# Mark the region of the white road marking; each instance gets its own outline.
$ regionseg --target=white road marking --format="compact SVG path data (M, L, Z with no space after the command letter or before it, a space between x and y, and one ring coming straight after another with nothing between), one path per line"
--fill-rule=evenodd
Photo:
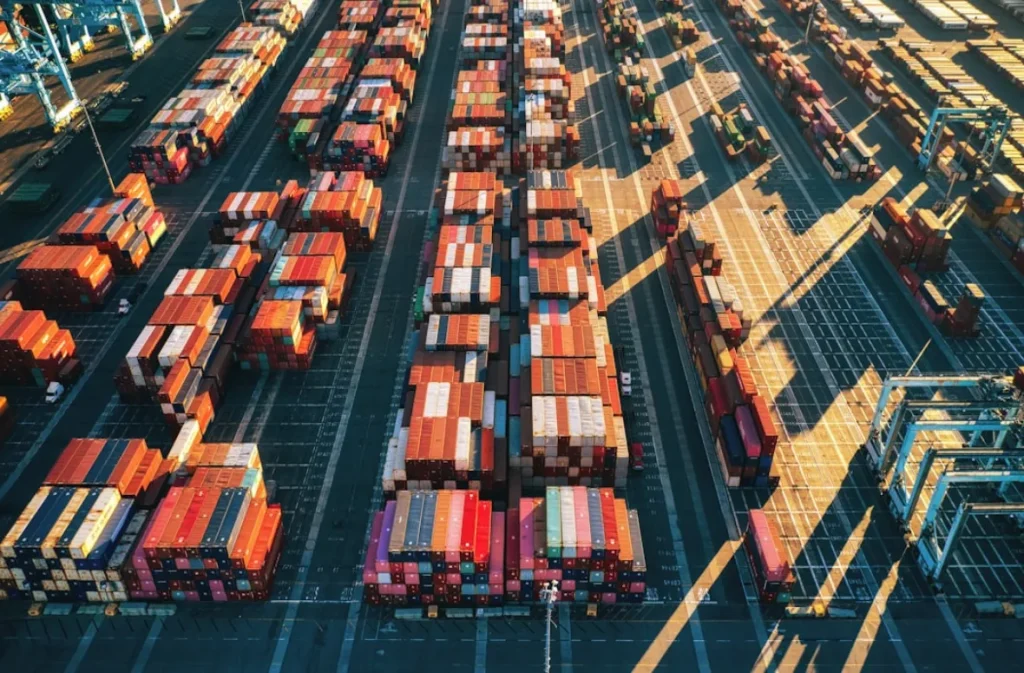
M390 264L409 183L411 171L417 152L423 124L418 123L412 136L410 154L405 163L405 168L384 254L367 317L364 324L355 366L346 393L341 420L335 435L332 449L322 484L291 597L295 599L301 598L308 576L308 572L319 535L342 449L351 418L385 282ZM282 667L298 612L298 603L292 603L289 607L279 633L269 673L279 673ZM425 84L425 95L422 105L427 107L434 91L432 85L441 49L435 49ZM344 672L348 670L352 649L343 647L337 670ZM350 618L346 627L346 642L354 635L356 621ZM451 4L446 4L440 21L442 28L447 20ZM328 402L330 406L336 388L332 388ZM351 610L358 613L359 608L357 603Z
M678 568L678 574L684 593L689 593L693 583L680 528L671 481L665 469L659 469L660 484L664 493L673 550ZM696 662L701 673L710 673L711 669L699 615L694 608L686 607L687 619L695 650ZM607 173L601 170L601 180L603 189L619 268L625 273L625 265L619 226ZM642 381L649 381L643 347L639 334L633 295L628 290L628 279L627 287L622 296L626 303L632 329L633 346L637 356ZM652 393L648 385L643 385L642 390L652 429L652 441L658 463L662 466L666 464L660 438ZM583 73L586 98L589 110L595 109L585 50L578 42L576 47L579 51ZM599 126L596 122L593 127L596 146L604 147ZM575 24L579 4L574 0L572 16ZM598 156L603 168L608 165L603 150ZM578 26L574 26L575 32L579 35Z
M478 618L476 628L474 673L486 673L488 632L488 623L486 618Z
M89 364L81 379L72 388L60 406L16 467L0 487L0 502L4 498L34 458L66 413L128 323L121 321L112 329L108 338ZM259 126L263 116L271 110L263 105L250 121L251 125L245 135L238 139L236 150L223 166L223 171L213 182L204 197L183 227L153 272L151 278L157 279L173 258L176 251L199 218L225 177L240 155L239 149L246 147ZM323 21L332 12L323 12L316 25L312 26L299 51L305 52L314 37L319 37ZM290 86L292 81L279 72L273 90L264 94L265 99L275 99L286 86ZM151 283L144 293L143 298L155 289ZM320 5L321 10L330 3ZM276 142L271 137L267 143Z

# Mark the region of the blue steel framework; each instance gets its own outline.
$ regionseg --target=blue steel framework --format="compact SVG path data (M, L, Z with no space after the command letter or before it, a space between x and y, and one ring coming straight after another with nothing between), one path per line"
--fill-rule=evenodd
M892 376L884 383L865 444L866 451L893 514L918 552L918 562L926 576L940 589L942 575L970 516L1010 516L1024 520L1024 506L1014 485L1024 483L1024 451L1023 444L1024 398L1009 379L985 376ZM938 526L940 509L950 495L950 488L959 486L957 510L947 525ZM926 488L930 491L927 507L917 531L913 523L916 509ZM930 445L937 433L947 433L959 446L944 448ZM915 390L930 395L928 400L909 399L906 393ZM886 420L891 399L898 390L903 396ZM935 398L936 391L953 391L952 399ZM913 450L922 444L928 444L919 460ZM990 489L974 489L971 485L987 485ZM916 460L916 470L907 469Z
M7 0L0 0L0 19L6 23L16 46L15 51L0 51L0 119L10 114L10 98L17 95L32 94L38 97L45 111L48 122L56 130L62 129L82 106L61 53L73 62L93 46L90 29L117 26L124 37L126 46L133 59L141 57L153 44L152 36L146 23L140 0L76 0L72 2L54 2L47 0L31 4L41 24L41 33L30 29L17 20L18 10L29 7ZM171 8L165 11L162 0L154 0L166 32L179 21L181 15L178 0L171 0ZM69 101L58 110L45 86L45 78L58 77ZM58 35L54 35L43 7L51 7ZM140 35L133 35L132 18Z

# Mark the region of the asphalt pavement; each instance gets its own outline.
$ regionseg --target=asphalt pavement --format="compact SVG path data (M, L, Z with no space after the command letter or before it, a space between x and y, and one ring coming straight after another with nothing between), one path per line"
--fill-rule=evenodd
M916 186L911 161L813 48L810 66L850 125L860 125L890 172L874 187L830 182L713 4L701 2L688 12L702 30L699 77L687 79L651 0L637 0L664 111L676 124L678 140L646 164L628 143L626 106L615 91L614 67L603 44L594 3L577 0L565 5L569 67L581 126L584 197L594 217L612 336L634 378L631 437L649 446L644 475L632 479L626 497L640 512L650 569L647 605L610 607L594 619L560 605L553 630L552 671L607 671L796 669L998 670L1024 640L1018 621L979 620L969 606L977 595L1014 587L1003 575L981 575L970 549L956 571L968 579L954 601L937 600L913 563L857 448L882 377L905 369L932 333L863 231L858 208L888 191ZM0 605L0 669L18 671L169 671L221 669L283 671L541 671L546 627L539 608L528 618L397 620L391 611L360 605L360 566L372 513L380 506L379 473L399 394L416 271L439 166L445 115L467 0L454 0L437 11L407 130L383 187L384 215L374 250L349 259L358 276L339 340L320 345L310 371L263 374L233 371L228 396L207 436L212 441L256 441L285 513L287 542L271 600L267 604L179 605L171 617L25 616L26 605ZM227 154L182 185L156 189L155 198L169 214L171 233L139 278L149 285L132 314L120 323L109 310L73 323L91 367L73 399L55 414L22 390L14 393L22 425L0 453L0 524L9 524L70 436L144 437L158 447L171 441L156 408L118 402L109 379L175 270L208 258L206 226L229 191L266 189L307 173L273 137L275 111L320 34L333 26L338 2L324 2L284 55L262 103L246 119ZM782 486L775 491L725 490L651 222L645 216L650 190L664 176L683 179L691 209L726 249L726 271L757 320L745 350L784 430ZM999 328L974 345L941 342L927 351L920 367L936 371L994 369L1021 359L1020 278L992 260L980 238L957 235L955 279L976 278L994 299L984 318ZM799 577L798 602L823 598L854 611L854 619L792 620L757 605L738 541L748 508L763 505L778 516ZM772 134L780 155L764 166L727 163L704 116L711 99L747 103ZM163 51L152 59L155 108L202 53ZM64 210L26 225L20 239L40 237L58 224ZM100 176L78 177L83 195L101 189ZM229 3L207 0L217 6L223 29L232 21ZM74 163L52 167L74 177ZM85 195L61 203L72 209Z

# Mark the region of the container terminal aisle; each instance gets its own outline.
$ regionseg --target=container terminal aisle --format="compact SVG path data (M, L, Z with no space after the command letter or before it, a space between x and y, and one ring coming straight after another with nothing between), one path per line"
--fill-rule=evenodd
M79 98L93 99L109 84L124 80L131 84L120 100L128 101L139 92L149 94L136 115L138 121L149 117L159 105L154 98L162 90L171 91L180 88L174 84L193 69L200 56L216 44L215 40L239 15L238 3L227 0L189 0L179 3L181 14L180 22L166 35L154 2L141 3L153 38L153 47L138 61L134 62L125 47L123 37L118 31L94 36L95 48L76 63L67 65ZM60 180L64 175L75 176L74 172L65 172L67 167L75 165L75 157L82 161L91 161L93 150L87 128L80 132L77 139L43 171L39 172L26 165L40 149L52 147L53 137L42 107L33 94L13 98L13 115L0 123L0 195L5 197L12 192L18 179L54 181L69 185L73 180ZM215 31L209 39L189 41L185 37L187 31L197 26L210 26ZM121 134L101 132L101 138L108 153L114 154L112 140ZM46 82L50 90L58 92L58 106L65 100L62 88L54 77ZM0 243L6 249L9 232L4 231ZM25 4L32 16L35 11Z
M945 623L908 561L889 600L890 617L882 624L869 604L887 580L898 536L886 512L870 513L878 493L855 453L861 424L870 412L880 376L904 368L929 335L873 250L848 250L849 238L825 255L841 222L817 223L817 212L841 205L767 90L710 6L701 9L732 63L691 82L669 86L679 137L648 166L637 168L592 3L575 0L564 14L581 130L585 200L594 214L612 329L635 379L633 432L648 448L647 471L628 488L652 543L649 605L609 610L595 622L561 609L553 650L555 670L629 670L637 662L672 670L752 669L768 638L785 664L813 657L818 665L925 666L971 670L961 646L962 631ZM31 620L0 605L3 669L31 670L44 646L51 670L171 671L214 665L273 671L324 670L422 670L428 660L475 671L534 670L540 666L544 630L538 620L400 622L359 604L358 572L370 514L378 508L377 476L410 318L411 290L439 162L445 100L453 79L465 0L439 6L406 141L397 152L384 188L385 212L377 245L361 265L354 300L340 339L319 350L312 369L302 373L240 374L208 435L215 441L257 441L288 522L286 550L270 604L180 607L167 619L73 616ZM705 223L725 246L732 279L762 321L750 340L760 385L775 397L788 435L801 435L782 451L784 493L793 518L785 533L795 543L813 531L814 545L797 562L805 595L819 592L858 609L858 619L778 623L747 598L745 563L734 563L736 524L728 510L731 500L741 515L756 491L727 493L719 486L713 447L707 446L693 380L650 226L643 217L650 188L673 173L683 173L694 207L714 202L718 216ZM247 120L233 149L194 180L168 191L161 204L179 217L174 245L162 245L170 263L147 264L150 286L164 287L176 267L201 260L207 247L205 224L228 191L267 188L304 172L272 139L274 112L313 43L336 16L336 3L323 3L279 66L265 106ZM35 485L60 446L72 435L145 436L155 445L166 444L164 426L152 409L111 400L108 375L157 300L149 291L123 330L96 340L111 347L71 410L56 426L21 479ZM736 181L690 96L727 95L732 68L739 70L769 130L795 150L770 165L772 187L785 197L786 211L764 214L770 201L747 181ZM670 53L652 4L641 0L640 7L654 54ZM988 663L1013 650L1012 634L984 644ZM5 515L17 510L32 488L17 483L4 497ZM683 76L670 54L659 60L667 81ZM928 364L941 366L939 350L931 349ZM0 467L5 479L20 458ZM710 198L697 185L701 169Z

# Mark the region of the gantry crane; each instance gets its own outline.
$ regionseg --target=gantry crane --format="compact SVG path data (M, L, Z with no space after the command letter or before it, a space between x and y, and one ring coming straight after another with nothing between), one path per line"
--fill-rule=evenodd
M11 97L24 94L34 94L39 98L49 123L56 130L63 129L81 108L81 103L74 88L72 81L41 6L36 5L35 10L40 21L42 33L38 33L24 26L16 17L14 5L0 4L0 20L4 21L14 42L14 51L0 50L0 97L7 100L7 109ZM45 82L47 77L57 77L69 99L59 110L53 103Z
M1024 399L1011 377L983 376L892 376L884 382L865 446L892 513L903 528L909 542L916 546L920 567L937 586L969 517L1001 515L1024 518L1024 507L1018 492L1009 490L1024 482ZM958 508L948 524L938 515L953 486L960 487ZM891 413L887 414L893 393L915 389L928 393L928 399L911 399L906 393ZM914 516L925 492L929 493L927 508L916 531ZM951 391L950 399L937 398L936 391ZM944 447L933 445L937 441L953 445ZM918 458L913 449L924 450ZM916 460L916 469L909 468ZM978 485L991 488L971 488Z
M933 161L939 152L939 146L947 126L952 122L981 123L983 146L979 153L980 165L987 171L992 170L1001 150L1002 144L1010 128L1011 122L1008 110L1000 105L985 108L937 108L933 111L928 128L922 142L918 163L920 169L926 171L930 168Z
M47 0L31 3L40 23L39 32L26 27L17 18L18 11L25 11L29 5L6 0L0 0L0 19L6 23L15 45L15 50L0 50L0 120L11 114L10 98L24 94L34 94L39 98L51 126L57 132L65 126L82 106L74 89L70 75L61 56L62 51L73 62L93 46L90 29L116 25L124 36L127 49L134 59L140 58L152 45L153 41L141 7L141 0L77 0L61 2ZM166 31L179 22L181 14L178 0L170 0L170 9L165 11L164 0L154 0ZM57 77L68 96L68 102L58 110L45 85L46 77ZM50 7L59 37L55 36L43 7ZM138 36L133 36L132 18L137 26Z

